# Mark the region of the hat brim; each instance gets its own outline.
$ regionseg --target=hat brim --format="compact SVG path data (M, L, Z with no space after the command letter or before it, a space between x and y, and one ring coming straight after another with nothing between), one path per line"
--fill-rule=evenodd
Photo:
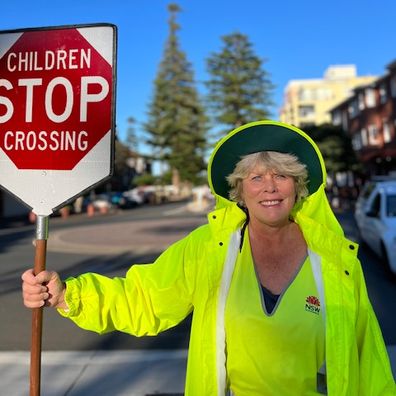
M282 123L269 121L261 121L248 124L236 129L223 138L218 144L213 152L209 162L208 175L212 190L216 194L228 199L230 187L226 179L227 176L233 172L236 165L243 156L254 153L264 151L274 151L293 154L297 156L300 162L306 165L308 173L308 188L309 194L314 193L325 180L325 169L323 159L317 146L309 136L297 128Z

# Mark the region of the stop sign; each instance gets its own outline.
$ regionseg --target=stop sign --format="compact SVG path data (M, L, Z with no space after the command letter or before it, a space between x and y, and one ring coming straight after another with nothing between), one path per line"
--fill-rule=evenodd
M100 24L101 25L69 26L58 28L28 29L17 31L0 32L0 184L29 205L39 214L48 214L54 209L111 174L111 167L114 130L114 75L116 30L114 25Z

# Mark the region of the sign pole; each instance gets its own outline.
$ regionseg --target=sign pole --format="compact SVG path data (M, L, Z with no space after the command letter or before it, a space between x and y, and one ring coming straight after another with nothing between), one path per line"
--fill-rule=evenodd
M110 177L114 169L116 55L117 29L114 24L96 24L35 28L0 31L0 185L32 209L37 218L34 269L35 275L45 270L48 230L48 216L57 210ZM43 308L36 308L32 313L30 376L30 396L40 396L41 355Z
M32 312L32 322L31 345L30 376L30 396L40 396L41 364L41 354L43 307L39 308L34 308ZM49 220L48 216L37 215L36 224L35 258L34 265L34 274L36 275L45 269L46 265L46 253L48 234L48 226Z

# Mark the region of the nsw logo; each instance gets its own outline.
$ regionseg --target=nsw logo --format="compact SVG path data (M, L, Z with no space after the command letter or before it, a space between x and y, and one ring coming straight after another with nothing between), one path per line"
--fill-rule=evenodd
M318 298L314 296L308 296L305 301L305 310L312 313L319 315L320 311L320 302Z

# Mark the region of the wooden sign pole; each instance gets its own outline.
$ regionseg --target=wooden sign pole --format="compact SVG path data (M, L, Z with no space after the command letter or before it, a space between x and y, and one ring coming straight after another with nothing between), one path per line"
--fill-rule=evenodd
M31 345L30 376L30 396L40 396L41 370L41 354L43 307L32 309L32 322ZM35 276L46 268L46 253L48 234L48 223L49 221L48 216L42 216L38 215L36 222L36 232L35 251L34 272Z

